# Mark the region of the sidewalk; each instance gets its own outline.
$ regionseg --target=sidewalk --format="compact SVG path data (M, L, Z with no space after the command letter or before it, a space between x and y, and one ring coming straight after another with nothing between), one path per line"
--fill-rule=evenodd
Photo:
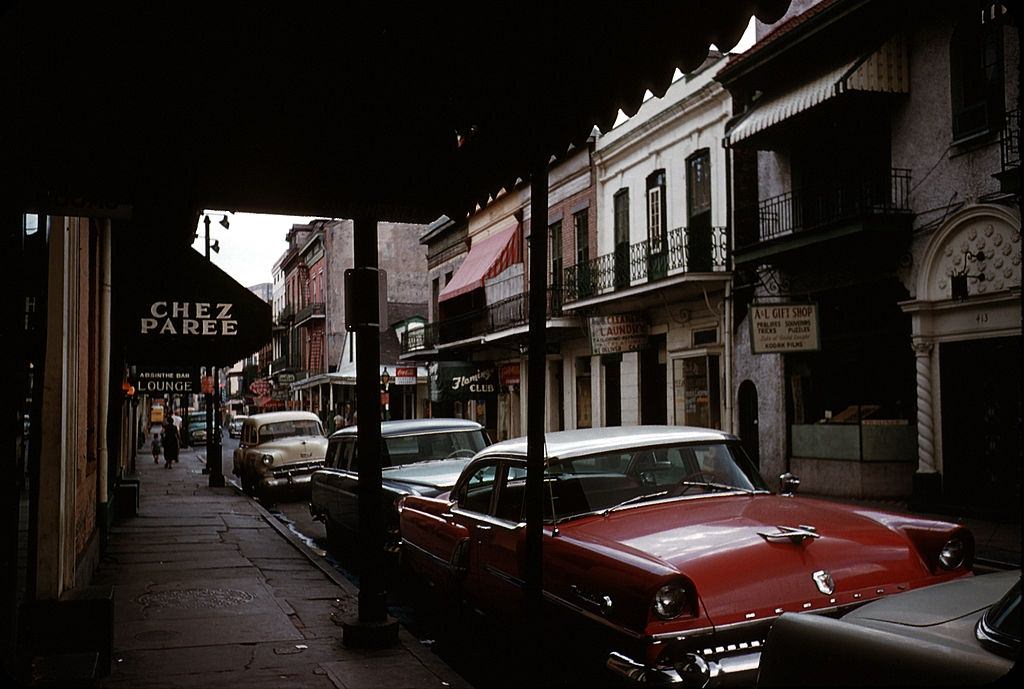
M231 487L211 489L198 453L188 449L170 470L153 463L150 455L140 454L137 461L141 488L139 516L117 523L93 583L114 586L114 646L111 675L100 684L110 688L189 687L302 687L330 689L376 687L468 687L467 683L402 628L399 646L382 650L352 650L342 646L340 620L357 610L357 590L327 565L309 560L292 534L252 501Z

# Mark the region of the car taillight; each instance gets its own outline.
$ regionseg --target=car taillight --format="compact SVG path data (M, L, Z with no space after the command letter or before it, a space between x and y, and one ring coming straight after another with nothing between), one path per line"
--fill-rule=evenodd
M942 568L952 570L964 565L966 549L962 540L958 538L952 538L947 541L940 550L938 558L939 563Z

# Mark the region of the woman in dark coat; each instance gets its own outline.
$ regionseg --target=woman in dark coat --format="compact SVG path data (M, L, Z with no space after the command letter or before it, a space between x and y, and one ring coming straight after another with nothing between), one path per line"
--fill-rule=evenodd
M165 460L165 467L170 468L172 464L178 461L179 446L180 446L178 431L173 421L169 420L164 422L163 431L163 445Z

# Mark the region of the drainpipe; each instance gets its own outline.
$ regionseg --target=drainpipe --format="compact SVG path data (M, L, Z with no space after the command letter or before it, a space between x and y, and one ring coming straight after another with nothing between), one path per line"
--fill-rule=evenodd
M108 418L110 391L111 288L111 223L109 219L104 219L99 222L100 232L100 269L99 348L98 377L99 381L98 432L98 460L97 465L98 499L101 512L105 514L109 503L108 486Z

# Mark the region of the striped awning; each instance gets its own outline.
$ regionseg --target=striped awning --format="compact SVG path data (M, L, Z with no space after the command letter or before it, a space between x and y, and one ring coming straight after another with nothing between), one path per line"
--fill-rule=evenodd
M484 281L497 275L513 264L522 261L520 243L518 239L518 223L479 241L474 241L467 256L450 281L439 294L438 301L442 302L484 286Z
M757 104L744 116L733 124L726 133L725 146L731 146L737 143L844 93L859 92L909 93L909 79L906 55L902 36L898 35L889 39L879 50L834 68L823 75L790 91Z

